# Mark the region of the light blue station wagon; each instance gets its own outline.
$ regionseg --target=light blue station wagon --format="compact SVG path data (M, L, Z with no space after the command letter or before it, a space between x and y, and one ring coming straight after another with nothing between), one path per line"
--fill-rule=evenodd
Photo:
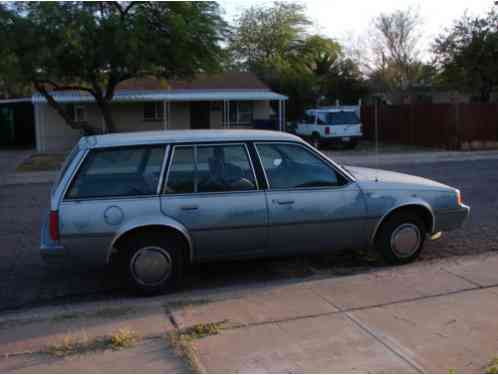
M194 130L190 131L167 131L104 135L82 138L69 155L51 192L51 209L41 234L41 256L49 262L68 257L81 262L104 265L111 263L121 267L133 287L144 293L154 293L173 286L181 275L183 267L191 262L219 259L276 256L287 254L337 251L351 249L376 248L390 263L404 263L414 260L420 252L426 238L436 239L444 232L460 227L468 216L470 208L462 203L459 190L424 178L380 170L340 166L296 136L281 132L246 130Z

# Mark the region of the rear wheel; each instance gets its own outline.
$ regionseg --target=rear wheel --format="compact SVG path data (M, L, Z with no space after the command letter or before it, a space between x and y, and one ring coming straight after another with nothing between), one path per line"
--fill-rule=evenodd
M183 268L183 242L171 235L165 235L155 232L142 232L137 234L127 242L126 257L127 261L123 263L129 284L132 289L141 294L150 295L173 289L177 284L182 274Z
M390 217L382 224L376 237L375 245L378 250L389 263L394 264L403 264L408 263L416 259L422 250L426 234L426 229L423 220L416 214L408 212L400 212Z

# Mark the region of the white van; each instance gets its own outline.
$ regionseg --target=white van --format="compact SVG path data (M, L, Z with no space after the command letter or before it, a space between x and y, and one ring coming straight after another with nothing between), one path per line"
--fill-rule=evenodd
M304 119L297 124L296 130L296 134L310 141L313 146L317 148L321 145L333 143L340 143L351 149L355 147L358 141L363 135L361 121L359 117L359 107L351 106L352 107L340 106L336 107L312 109L306 110Z

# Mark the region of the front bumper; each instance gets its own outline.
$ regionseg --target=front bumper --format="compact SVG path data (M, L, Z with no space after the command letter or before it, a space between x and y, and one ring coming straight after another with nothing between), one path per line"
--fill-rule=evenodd
M47 222L42 227L41 233L40 248L40 254L43 260L48 264L58 264L62 262L66 257L67 253L64 247L57 241L53 241L50 237Z
M453 230L461 227L465 222L468 218L470 214L470 207L466 205L462 204L456 209L440 211L436 212L436 232Z

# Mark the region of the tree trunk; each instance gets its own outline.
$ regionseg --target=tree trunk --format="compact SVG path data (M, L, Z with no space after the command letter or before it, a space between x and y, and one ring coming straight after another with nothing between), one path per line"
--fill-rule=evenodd
M64 106L57 102L53 97L46 89L43 85L35 82L35 87L39 93L43 96L49 105L63 118L67 125L74 129L83 131L84 135L93 135L97 133L96 129L87 122L77 122L73 119L68 111L64 107Z
M114 120L112 114L111 107L111 103L106 101L104 98L97 98L97 104L99 108L102 115L103 121L103 127L102 132L105 133L113 133L116 131L115 126Z

